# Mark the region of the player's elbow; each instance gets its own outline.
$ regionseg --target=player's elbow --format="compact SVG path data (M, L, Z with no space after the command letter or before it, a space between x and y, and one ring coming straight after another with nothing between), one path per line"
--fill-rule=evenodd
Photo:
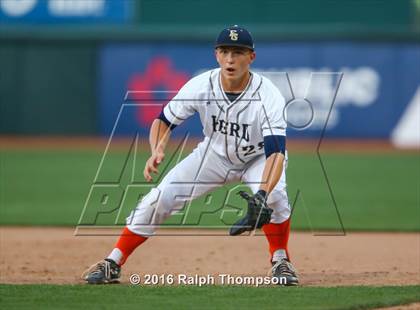
M177 125L174 124L169 121L166 117L163 111L162 109L162 111L155 121L158 120L164 124L171 130L173 130Z

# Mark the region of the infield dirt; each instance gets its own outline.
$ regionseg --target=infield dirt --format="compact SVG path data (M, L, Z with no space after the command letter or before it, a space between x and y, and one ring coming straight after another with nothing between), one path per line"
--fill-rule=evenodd
M370 285L401 285L420 284L420 233L349 233L344 236L315 236L310 233L292 232L290 240L290 249L293 261L299 272L302 286ZM211 275L215 277L221 274L256 276L265 276L270 266L265 236L246 236L232 237L219 235L211 236L203 236L203 231L189 231L189 236L179 235L180 231L174 231L178 236L155 236L142 245L130 258L123 269L122 283L128 283L129 274L136 273L140 275L151 274L161 274ZM75 228L9 227L2 226L0 230L0 283L30 283L75 284L84 282L79 278L85 269L108 254L115 242L117 236L74 236ZM200 236L190 236L196 232ZM166 235L172 231L165 230Z

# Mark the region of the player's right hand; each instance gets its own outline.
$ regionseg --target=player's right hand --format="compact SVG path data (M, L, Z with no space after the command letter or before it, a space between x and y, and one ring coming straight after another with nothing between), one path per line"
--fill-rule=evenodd
M160 151L155 151L147 161L143 172L145 180L148 182L154 181L153 180L151 173L159 174L159 172L157 168L159 164L163 162L165 156L164 152Z

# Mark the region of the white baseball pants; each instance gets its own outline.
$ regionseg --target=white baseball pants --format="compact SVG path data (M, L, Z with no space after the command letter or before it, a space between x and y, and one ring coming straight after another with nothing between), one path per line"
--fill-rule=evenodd
M214 152L211 147L207 147L207 143L201 142L194 151L180 162L165 176L160 184L149 192L139 203L126 220L128 229L134 233L147 237L153 235L157 227L173 213L183 208L186 202L196 198L228 183L241 181L249 186L254 194L258 191L265 163L265 155L260 156L248 163L240 165L233 165L225 158ZM286 174L287 160L285 160L283 172L280 180L268 197L268 206L273 209L271 223L281 223L287 220L291 213L286 190Z

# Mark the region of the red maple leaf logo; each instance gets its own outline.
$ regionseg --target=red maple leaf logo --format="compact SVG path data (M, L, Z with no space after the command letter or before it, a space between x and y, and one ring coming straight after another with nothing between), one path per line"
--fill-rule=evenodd
M171 60L166 57L156 57L150 61L143 74L136 74L129 80L128 89L134 91L139 91L138 93L134 93L134 100L141 104L137 109L136 117L141 127L150 126L153 121L160 113L162 109L162 103L165 103L171 100L179 89L188 81L189 77L185 72L178 72L173 69Z

